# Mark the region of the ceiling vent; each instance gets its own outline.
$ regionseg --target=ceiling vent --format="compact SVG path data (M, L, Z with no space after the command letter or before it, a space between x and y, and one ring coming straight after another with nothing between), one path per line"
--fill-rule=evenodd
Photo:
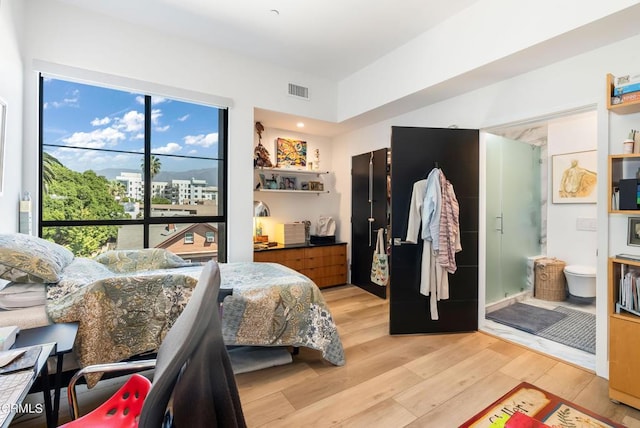
M302 99L307 100L309 100L309 88L291 83L289 83L288 86L288 95Z

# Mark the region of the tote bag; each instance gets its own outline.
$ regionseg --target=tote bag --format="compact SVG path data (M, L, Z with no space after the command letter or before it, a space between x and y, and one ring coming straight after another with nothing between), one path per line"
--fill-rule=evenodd
M386 286L389 280L388 259L384 246L384 229L380 228L378 231L375 252L374 250L370 278L373 283L382 286Z

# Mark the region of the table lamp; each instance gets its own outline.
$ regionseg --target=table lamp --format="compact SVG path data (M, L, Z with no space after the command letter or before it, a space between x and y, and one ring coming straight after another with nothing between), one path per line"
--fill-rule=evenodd
M255 235L254 238L254 242L264 242L268 241L268 237L263 237L262 232L262 226L258 218L261 217L270 217L270 210L268 206L264 202L260 201L254 201L254 231Z

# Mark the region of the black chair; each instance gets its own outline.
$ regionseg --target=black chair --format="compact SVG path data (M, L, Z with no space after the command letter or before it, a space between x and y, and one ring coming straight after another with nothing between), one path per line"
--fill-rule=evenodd
M156 359L152 360L96 365L83 368L73 376L67 388L72 421L63 426L69 428L80 426L93 427L99 422L104 426L136 426L148 428L156 428L164 426L189 427L242 427L246 426L232 369L222 337L217 298L220 285L220 275L217 263L210 261L204 266L196 287L187 305L167 334L158 350ZM142 376L134 374L127 383L104 404L85 416L77 419L78 409L75 387L78 380L88 373L140 370L155 367L152 384Z

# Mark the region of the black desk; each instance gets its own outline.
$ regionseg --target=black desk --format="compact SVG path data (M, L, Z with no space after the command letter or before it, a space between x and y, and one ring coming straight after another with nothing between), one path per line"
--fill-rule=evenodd
M45 326L22 330L17 335L14 347L23 347L47 343L56 343L54 355L56 358L56 372L54 378L54 392L53 409L47 416L47 423L49 427L57 427L58 419L63 362L64 355L72 351L78 328L78 323L59 323ZM50 390L48 378L48 372L42 371L41 376L43 383L43 394L50 394ZM45 398L45 408L47 403Z
M51 404L51 399L49 391L47 361L49 357L55 353L56 345L55 343L41 343L42 349L35 365L34 366L35 373L30 383L25 388L16 403L0 403L3 405L14 405L21 404L29 392L35 382L38 375L42 376L43 382L43 389L46 388L43 393L44 399L44 404L47 421L48 426L53 426L51 416L52 411ZM15 410L12 408L8 416L2 424L0 428L5 428L10 425L15 414ZM20 346L15 346L13 347L17 348Z

